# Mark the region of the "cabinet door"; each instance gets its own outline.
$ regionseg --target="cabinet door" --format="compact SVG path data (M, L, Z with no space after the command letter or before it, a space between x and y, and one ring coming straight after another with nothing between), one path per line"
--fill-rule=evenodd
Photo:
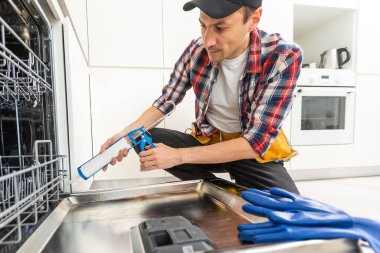
M184 50L191 41L192 40L201 36L200 26L198 21L199 15L199 9L197 8L191 11L186 12L182 10L183 5L189 0L180 0L176 1L170 0L163 0L163 29L164 51L164 68L173 68L175 63L181 55Z
M88 61L88 42L87 19L87 4L86 0L60 0L61 5L65 11L67 15L69 15L71 21L76 35L77 36L81 46L83 52L87 59Z
M354 144L349 144L347 145L327 145L305 146L294 146L294 148L299 154L299 155L291 159L290 164L291 170L323 169L327 169L347 167L351 167L353 163L354 159Z
M299 5L307 5L324 7L343 8L355 9L358 8L359 2L363 0L358 1L360 0L293 0L293 3Z
M362 167L367 166L379 166L380 162L379 149L380 137L378 129L380 125L380 117L376 116L379 115L380 101L378 97L380 93L380 76L376 75L358 75L357 82L356 108L355 115L355 161L354 166Z
M163 63L162 52L162 1L153 0L137 1L129 1L110 0L106 1L88 1L88 19L89 41L90 63L93 66L143 67L162 67Z
M380 23L380 17L379 12L380 6L380 2L376 1L365 0L361 0L359 9L358 18L358 34L357 38L358 42L357 58L357 73L373 73L380 74L380 65L378 60L380 57L380 52L378 44L378 41L380 41L380 31L378 28L374 28Z
M274 33L280 33L285 40L291 41L293 38L293 6L291 0L271 0L269 1L263 1L263 5L262 7L263 11L262 16L260 23L258 27L263 30L267 32Z
M94 155L100 150L100 146L109 138L137 119L158 97L161 93L163 82L161 70L141 69L113 68L91 68L90 76L91 80L91 101L92 123L92 131L94 148ZM96 174L95 180L135 178L161 176L165 175L163 170L156 170L148 172L139 172L140 166L139 159L134 150L131 150L127 157L120 163L114 166L109 166L106 173L100 172Z

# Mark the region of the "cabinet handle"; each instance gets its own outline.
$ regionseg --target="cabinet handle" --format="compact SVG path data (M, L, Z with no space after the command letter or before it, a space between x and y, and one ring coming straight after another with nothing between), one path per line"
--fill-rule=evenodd
M298 89L298 91L296 92L301 93L302 91L302 89Z

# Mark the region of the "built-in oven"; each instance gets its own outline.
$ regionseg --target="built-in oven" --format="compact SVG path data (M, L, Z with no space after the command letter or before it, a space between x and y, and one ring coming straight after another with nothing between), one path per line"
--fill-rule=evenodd
M296 98L293 106L291 120L291 141L293 145L318 145L341 144L348 144L353 143L354 133L355 97L356 76L352 71L346 70L312 69L303 69L300 76L297 89L295 94Z

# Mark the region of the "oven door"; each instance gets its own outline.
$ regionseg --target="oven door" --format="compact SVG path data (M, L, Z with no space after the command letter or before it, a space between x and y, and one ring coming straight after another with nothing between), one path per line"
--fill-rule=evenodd
M348 144L353 143L355 106L355 88L337 87L299 87L296 94L296 99L294 103L292 111L291 134L291 141L293 145L314 145L337 144Z

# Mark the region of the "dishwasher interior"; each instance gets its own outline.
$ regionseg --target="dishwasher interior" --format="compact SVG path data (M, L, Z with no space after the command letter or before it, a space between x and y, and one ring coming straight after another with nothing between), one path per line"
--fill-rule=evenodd
M50 29L38 5L34 1L0 0L0 252L12 252L35 228L38 223L52 210L54 203L60 199L63 178L62 161L63 157L57 154L56 128L52 58L52 42L50 34Z

